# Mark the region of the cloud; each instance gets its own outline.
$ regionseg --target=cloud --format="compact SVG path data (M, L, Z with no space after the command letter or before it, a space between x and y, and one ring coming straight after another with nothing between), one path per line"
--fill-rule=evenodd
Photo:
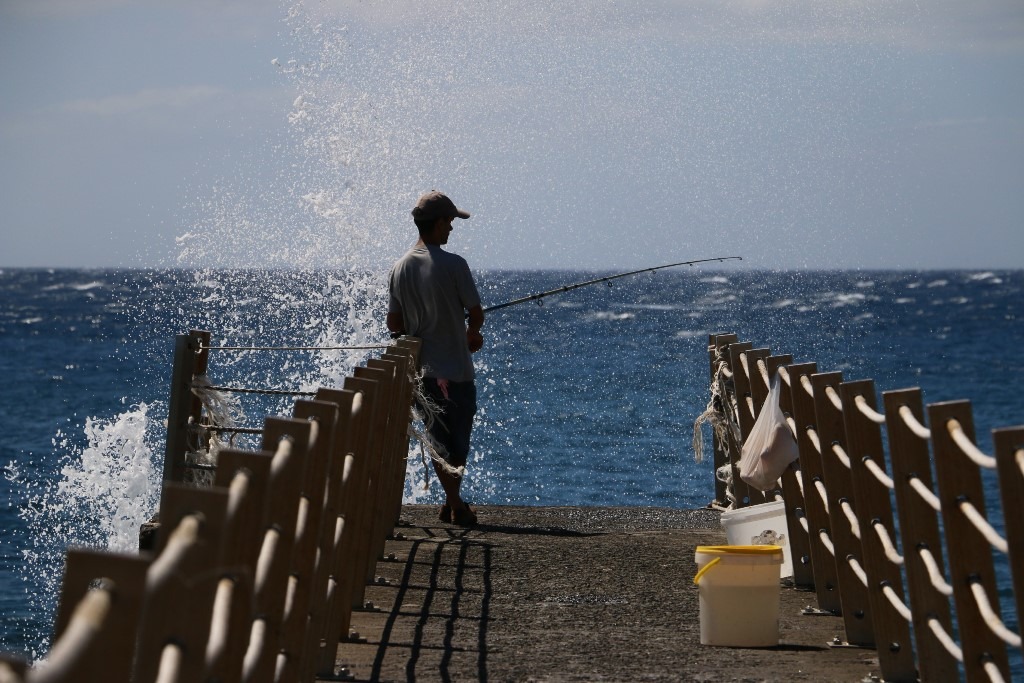
M215 98L225 92L222 88L204 85L196 85L170 88L147 88L131 94L124 94L92 99L80 99L67 102L62 106L67 111L106 117L117 116L155 110L178 109L192 107Z

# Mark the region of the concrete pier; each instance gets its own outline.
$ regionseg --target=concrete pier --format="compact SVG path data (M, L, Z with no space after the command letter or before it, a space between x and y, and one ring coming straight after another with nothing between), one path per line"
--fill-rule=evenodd
M803 614L804 608L815 603L814 593L781 587L780 645L767 649L710 647L700 645L698 593L693 583L695 547L726 542L715 511L642 508L477 507L480 524L470 530L439 522L436 506L405 506L394 537L386 543L387 558L377 563L376 584L366 590L367 608L353 615L353 629L359 635L338 647L338 664L351 681L862 681L879 672L875 650L832 646L843 639L843 623L840 617Z

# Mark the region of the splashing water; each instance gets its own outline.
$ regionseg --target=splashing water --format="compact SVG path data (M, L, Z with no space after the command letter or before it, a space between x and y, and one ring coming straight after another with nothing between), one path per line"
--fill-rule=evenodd
M53 613L60 582L65 548L83 546L119 552L132 552L137 549L139 526L149 519L158 504L160 473L154 465L151 444L157 442L162 425L155 423L150 414L157 406L141 403L109 420L88 418L84 428L87 445L79 451L69 436L59 431L52 443L61 457L60 479L56 481L39 480L10 465L5 473L10 483L27 490L27 503L18 511L31 536L31 547L23 551L24 577L29 585L30 607L45 614ZM31 653L34 659L46 652L50 633L28 634L36 644Z

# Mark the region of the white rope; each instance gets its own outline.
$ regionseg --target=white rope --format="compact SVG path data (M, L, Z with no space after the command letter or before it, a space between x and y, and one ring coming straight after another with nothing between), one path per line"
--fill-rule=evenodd
M745 404L750 416L754 417L756 413L754 402L752 396L748 394L744 397L745 401Z
M75 606L70 619L60 638L55 642L43 667L32 671L30 675L35 674L30 680L40 683L59 681L75 680L73 676L75 669L80 667L83 659L96 644L110 613L114 600L112 593L113 583L108 581L103 581L103 587L88 591ZM22 680L13 678L6 680Z
M996 459L982 452L971 440L964 431L962 425L956 419L952 419L947 422L946 428L954 441L968 458L978 466L993 470L996 466Z
M809 439L812 445L819 454L821 454L821 446L819 438L816 430L812 426L807 429L808 440Z
M809 396L813 398L814 394L813 386L810 380L808 375L801 375L800 380L801 385Z
M159 665L159 670L156 683L177 683L180 679L183 655L181 646L175 643L171 642L165 645L161 653Z
M756 363L757 367L762 378L766 385L770 385L770 379L764 359L758 359Z
M819 479L814 480L814 484L826 513L828 515L829 509L828 494L823 482Z
M983 586L975 580L971 585L971 590L982 617L992 633L1012 647L1020 648L1022 644L1021 636L1006 627L998 614L994 611Z
M850 503L846 500L842 500L840 503L841 508L849 523L851 532L856 539L861 540L861 534L859 525L859 521Z
M739 354L739 358L741 366L745 375L749 382L750 375L749 366L747 356L747 352L744 351Z
M938 564L934 556L928 548L919 548L918 553L924 563L929 576L930 581L934 589L946 597L952 596L953 592L952 586L946 581Z
M855 403L860 412L866 417L876 424L884 424L886 419L885 415L874 410L863 396L859 395L855 397Z
M801 516L798 520L805 533L809 533L809 521L805 516Z
M787 386L791 386L791 379L788 370L785 366L778 367L777 373L780 378Z
M847 560L848 564L862 585L867 589L868 583L866 574L856 557L849 557Z
M785 419L788 426L795 440L797 436L797 427L795 421L792 417L787 416Z
M829 399L835 408L841 412L843 408L841 399L835 389L832 386L828 385L825 388L826 395Z
M963 654L961 649L949 634L945 630L941 623L936 618L932 617L927 620L929 628L935 637L947 652L958 662L963 662Z
M941 505L939 499L933 492L918 476L914 475L909 478L908 482L911 487L921 498L928 506L938 513L941 509Z
M799 490L801 497L804 497L804 488L803 475L801 470L798 469L794 471L795 478L798 485Z
M839 443L832 443L831 448L832 452L846 469L851 469L851 462L848 455Z
M894 564L900 566L904 565L905 559L898 551L893 542L888 530L882 522L875 522L873 526L886 555L887 559Z
M1005 680L997 664L991 661L987 661L983 663L983 668L990 681L993 683L1004 683Z
M889 601L892 606L903 619L909 623L912 621L912 614L910 610L895 591L889 584L882 587L882 593Z
M962 513L992 546L1004 554L1008 553L1008 543L992 526L981 512L969 501L962 501L958 507Z
M819 539L825 549L834 557L835 555L835 551L834 546L828 534L824 529L819 532Z
M865 458L863 461L864 467L874 476L876 480L888 489L893 490L895 485L892 479L878 464L873 458Z
M913 412L908 406L904 405L899 408L898 413L908 428L917 436L922 439L927 440L931 439L931 431L920 422L918 421Z

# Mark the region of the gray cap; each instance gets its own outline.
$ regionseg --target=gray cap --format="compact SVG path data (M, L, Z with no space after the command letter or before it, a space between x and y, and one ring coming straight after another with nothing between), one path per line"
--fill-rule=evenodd
M414 219L434 220L438 218L456 217L466 219L470 218L470 214L457 208L452 200L442 193L437 191L431 191L421 196L412 212Z

